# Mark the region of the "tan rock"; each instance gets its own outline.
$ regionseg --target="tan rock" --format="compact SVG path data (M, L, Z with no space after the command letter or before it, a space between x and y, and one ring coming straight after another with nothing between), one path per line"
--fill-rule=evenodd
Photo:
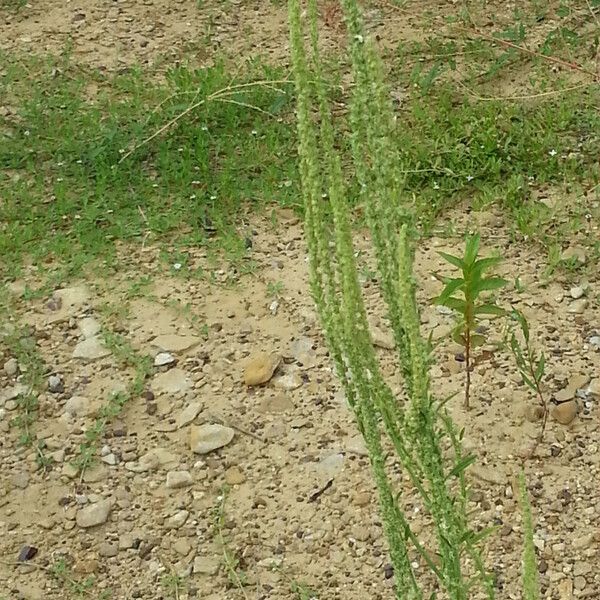
M570 400L560 404L552 409L552 415L555 420L560 424L567 425L571 423L575 418L577 414L577 404L575 400Z
M281 357L274 353L261 352L252 356L246 365L244 371L244 383L248 386L260 385L268 382L281 362Z
M242 470L236 466L232 466L225 471L225 480L228 485L238 485L243 483L246 481L246 477Z

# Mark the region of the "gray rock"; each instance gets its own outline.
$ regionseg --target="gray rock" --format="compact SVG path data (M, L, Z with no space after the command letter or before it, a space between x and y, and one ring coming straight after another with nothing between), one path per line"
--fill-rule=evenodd
M220 564L220 560L216 558L210 557L197 556L194 560L193 572L206 575L214 575L218 572Z
M64 411L67 416L72 417L84 417L93 415L100 405L97 401L91 401L90 399L80 396L73 396L68 399L64 406Z
M344 455L340 453L333 453L325 457L314 466L317 475L320 481L324 483L334 478L342 471L344 464Z
M581 298L570 303L567 309L567 312L573 314L580 314L584 312L588 305L588 300L585 298Z
M302 364L303 368L308 368L313 367L316 363L316 353L313 347L315 341L307 337L302 337L290 343L290 351L295 360Z
M125 464L125 468L134 472L144 472L156 470L160 467L167 468L175 467L179 462L179 457L166 449L160 447L151 450L147 452L139 458L138 462L134 462L130 461Z
M576 286L570 289L570 294L571 298L575 299L579 299L583 297L585 294L585 288L581 286Z
M88 528L100 525L106 522L110 513L112 506L111 500L106 499L87 506L78 511L76 517L76 522L79 527L84 528Z
M280 389L287 391L291 391L299 388L303 385L303 381L300 375L295 371L293 371L282 375L274 379L273 382L274 386Z
M168 529L178 529L184 525L187 520L189 516L189 511L185 510L180 510L166 520L165 525Z
M592 336L589 338L589 342L593 349L597 351L600 351L600 335L594 335L596 336Z
M202 403L198 401L189 404L185 407L179 415L177 419L177 428L181 428L187 425L193 421L198 415L202 409Z
M28 486L30 478L28 472L22 471L12 474L10 478L10 482L12 486L20 489L24 489Z
M73 352L73 358L91 361L100 359L110 355L110 350L107 349L99 338L94 336L83 340L77 344Z
M63 393L65 388L64 389L64 385L61 375L51 375L48 379L48 388L49 392L54 393Z
M101 461L108 465L113 466L115 466L118 462L118 460L115 454L111 452L111 453L101 456Z
M154 377L153 383L153 387L157 392L162 393L172 394L184 392L190 390L193 384L186 372L180 369L175 368L163 373L161 373Z
M191 475L188 471L182 470L184 471L168 471L166 479L166 487L170 489L178 489L192 485L193 481Z
M17 375L18 371L18 361L14 358L9 358L4 364L3 369L5 373L8 377L13 377Z
M200 454L206 454L212 451L225 446L231 442L235 433L233 429L219 424L205 424L198 427L192 427L190 433L190 446L193 453Z
M85 317L79 321L79 328L84 339L89 339L97 335L101 330L101 324L97 320L92 317Z
M164 352L183 352L191 349L198 345L202 341L201 338L194 336L182 336L174 334L167 334L159 336L153 340L152 344Z
M167 352L159 352L155 357L154 362L154 366L160 367L169 365L175 363L176 361L175 357L171 353Z

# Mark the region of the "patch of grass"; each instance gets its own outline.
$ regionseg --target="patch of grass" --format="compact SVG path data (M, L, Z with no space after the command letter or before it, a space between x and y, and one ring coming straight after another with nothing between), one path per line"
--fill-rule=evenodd
M105 435L107 425L119 416L128 402L142 393L145 382L152 370L152 359L148 356L140 355L131 345L125 337L108 330L103 330L104 343L123 368L133 368L133 377L125 391L112 393L100 410L94 423L86 430L84 442L80 444L78 454L71 463L77 468L82 480L87 469L94 464L98 453L99 446Z
M7 350L9 356L17 360L20 376L19 382L24 386L24 390L16 397L17 415L11 421L11 425L19 430L19 443L24 446L35 448L38 466L46 470L52 466L52 459L45 454L45 444L43 440L37 440L35 433L35 425L39 409L38 397L44 387L44 380L47 369L37 345L37 341L29 327L14 324L7 321L0 332L0 340Z
M252 62L237 79L222 64L203 69L180 67L168 70L162 83L135 68L112 78L72 65L68 56L51 59L21 57L0 53L0 102L10 108L7 116L0 117L0 193L4 197L0 210L0 252L5 259L0 267L0 278L14 277L27 257L42 269L51 263L66 264L75 272L95 258L114 263L115 239L147 244L168 239L172 248L182 244L206 244L224 234L230 236L242 205L275 201L291 205L295 200L297 186L283 186L282 181L297 181L293 155L293 131L286 122L290 97L286 83L269 84L284 79L281 72ZM251 85L260 79L265 84Z
M6 10L15 12L18 11L26 6L28 0L0 0L0 10Z

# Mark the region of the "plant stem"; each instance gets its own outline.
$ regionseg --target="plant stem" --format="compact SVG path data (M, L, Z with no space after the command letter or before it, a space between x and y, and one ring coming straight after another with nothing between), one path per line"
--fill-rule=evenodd
M465 336L465 351L466 373L466 384L465 391L464 408L469 410L470 406L470 395L471 373L470 357L471 343L471 333L470 328L467 324Z

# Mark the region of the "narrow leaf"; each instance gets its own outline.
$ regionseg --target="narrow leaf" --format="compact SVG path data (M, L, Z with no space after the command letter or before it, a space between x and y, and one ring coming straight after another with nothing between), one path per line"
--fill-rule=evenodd
M498 316L504 316L506 313L506 311L500 307L495 305L491 303L485 303L475 307L474 314L486 314Z
M464 261L460 258L447 253L441 251L437 253L441 256L448 262L460 269L463 269L464 265Z

